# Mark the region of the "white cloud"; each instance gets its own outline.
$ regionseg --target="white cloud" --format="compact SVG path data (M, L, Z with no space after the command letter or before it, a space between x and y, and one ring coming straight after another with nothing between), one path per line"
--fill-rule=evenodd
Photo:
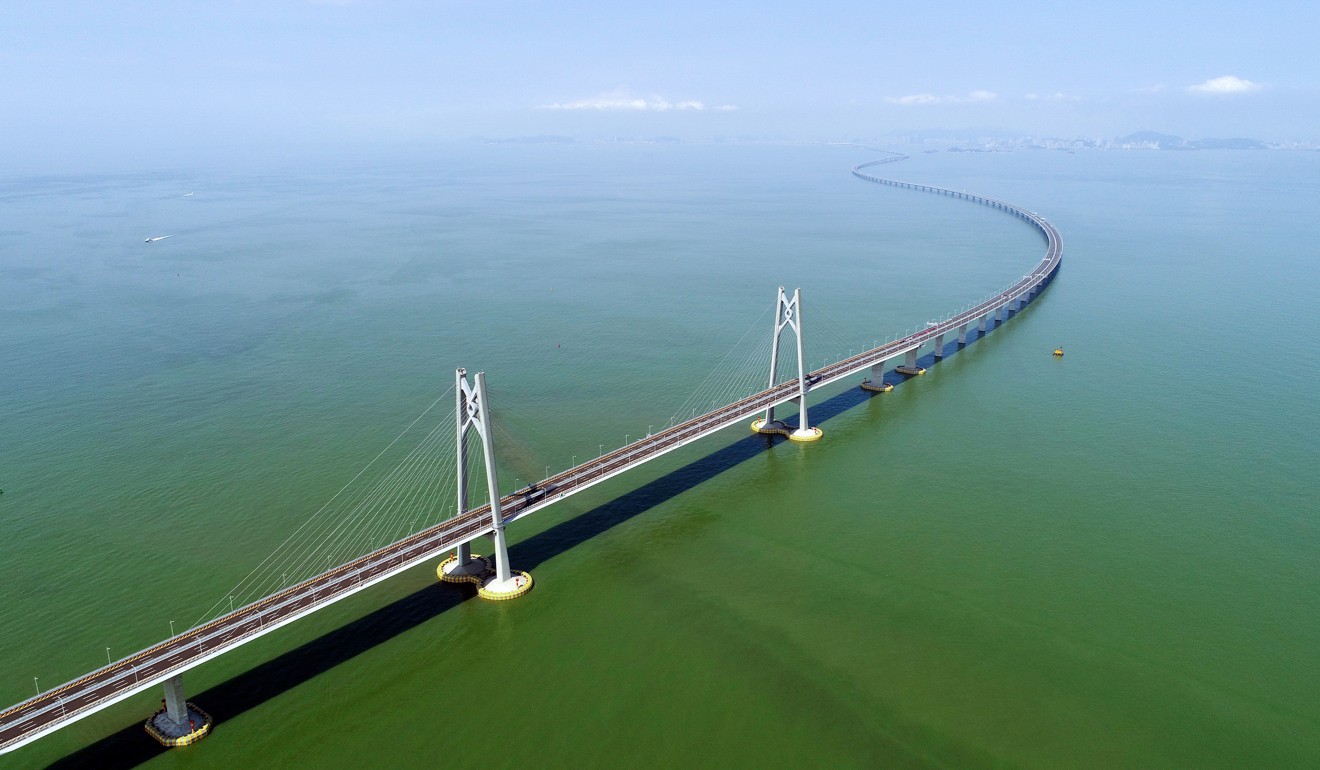
M1234 94L1254 91L1260 88L1259 84L1239 77L1228 75L1207 80L1199 84L1188 86L1187 90L1195 93L1212 94Z
M707 109L703 101L690 99L672 102L662 96L639 97L631 95L627 89L617 89L593 97L566 102L556 102L538 107L538 109L563 110L612 111L651 111L656 112L679 111L703 111ZM714 108L720 111L736 110L737 106L725 104Z
M919 105L940 103L941 99L931 94L923 93L894 98L886 98L888 102L901 105Z
M722 104L713 108L717 111L724 112L729 112L736 111L740 108L736 105L728 104Z
M949 95L945 96L938 96L928 93L915 94L898 97L889 97L885 99L888 103L906 106L918 105L946 104L993 101L999 97L996 93L988 90L975 90L964 96Z

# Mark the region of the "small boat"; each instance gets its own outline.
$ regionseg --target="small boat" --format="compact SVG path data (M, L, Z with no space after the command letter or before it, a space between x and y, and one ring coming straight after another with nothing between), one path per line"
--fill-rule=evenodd
M145 243L153 243L173 236L169 235L163 235L161 236L156 236L145 239Z

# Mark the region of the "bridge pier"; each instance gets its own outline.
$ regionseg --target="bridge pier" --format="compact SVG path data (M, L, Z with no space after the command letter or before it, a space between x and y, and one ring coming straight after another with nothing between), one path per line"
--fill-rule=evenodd
M211 716L193 704L186 701L182 681L182 673L165 681L162 709L148 719L144 725L146 732L163 745L169 747L185 746L200 740L208 734L213 724Z
M180 675L167 680L164 684L165 697L164 701L166 713L171 720L183 725L188 720L187 707L182 682L182 676Z
M925 374L925 369L917 366L918 348L914 348L906 351L904 364L896 368L895 371L902 374L910 376L916 376Z
M944 334L939 334L934 339L934 358L937 360L944 358Z
M980 336L984 336L987 331L988 319L990 314L987 314L980 317L978 325L978 331Z
M957 339L957 343L960 348L967 344L967 336L968 324L964 323L959 328Z
M893 385L884 382L884 368L886 361L882 360L871 366L870 371L870 377L862 382L860 387L865 390L876 392L887 392L893 390Z

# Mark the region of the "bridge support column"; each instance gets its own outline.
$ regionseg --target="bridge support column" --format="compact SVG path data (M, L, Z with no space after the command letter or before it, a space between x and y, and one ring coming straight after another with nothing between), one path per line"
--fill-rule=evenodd
M164 684L165 697L164 702L167 716L178 724L185 724L188 718L186 701L184 693L181 674L168 680Z
M206 713L193 704L186 702L182 681L182 673L165 681L164 686L165 697L162 701L162 709L148 719L144 726L146 731L161 744L170 747L184 746L195 742L208 735L214 720Z
M957 339L957 343L959 347L965 346L967 343L967 336L968 324L964 323L959 328Z
M795 289L791 301L782 285L778 291L774 334L772 340L769 387L774 388L777 383L779 348L782 331L787 327L795 333L798 370L798 394L796 398L799 405L799 426L794 430L781 421L775 419L775 406L768 407L764 418L753 421L751 428L758 433L776 433L787 435L789 439L802 442L815 441L822 437L823 433L819 428L813 428L809 425L807 402L807 385L801 319L800 289Z
M990 314L987 314L980 317L978 327L978 331L980 336L984 336L987 330L988 319Z
M937 360L944 358L944 334L939 334L934 339L934 358Z
M870 377L862 382L860 387L865 390L876 392L887 392L893 390L893 385L885 383L883 375L885 363L883 360L873 365L870 369Z
M465 546L459 546L456 555L440 565L438 572L441 579L453 582L473 582L478 584L478 594L484 598L499 600L521 596L531 589L533 582L529 573L511 570L507 550L484 373L476 373L473 384L469 384L465 368L456 370L458 461L458 505L460 514L467 512L467 500L469 464L466 448L468 431L475 431L481 441L490 504L491 526L490 534L494 543L494 569L492 574L489 560L465 554ZM448 564L456 565L451 569L445 569ZM467 566L458 566L465 561Z
M896 367L895 371L904 375L913 376L923 375L926 370L917 366L918 352L918 348L914 348L905 352L905 357L903 365Z

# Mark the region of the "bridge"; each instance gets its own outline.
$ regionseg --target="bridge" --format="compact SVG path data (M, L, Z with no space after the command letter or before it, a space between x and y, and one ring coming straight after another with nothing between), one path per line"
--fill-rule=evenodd
M868 170L907 157L896 154L852 168L854 176L870 182L954 197L1000 210L1033 226L1046 240L1045 254L1035 268L1003 291L900 339L893 340L810 371L804 363L801 292L777 291L769 387L675 424L509 494L500 494L484 374L456 370L455 383L457 515L238 607L143 650L0 712L0 754L13 750L146 689L164 685L164 708L146 722L147 731L166 745L184 745L204 736L211 726L211 717L184 698L182 673L412 567L453 551L437 570L441 580L477 583L480 595L494 599L514 598L532 587L531 577L510 568L505 541L506 526L579 492L732 425L752 420L753 431L784 435L795 441L812 441L822 436L808 421L808 396L812 391L860 374L869 374L860 387L878 391L888 390L884 377L888 362L902 360L894 370L899 376L919 376L918 352L929 345L936 360L946 355L946 337L966 345L971 328L983 335L989 327L1003 322L1046 287L1059 269L1063 242L1057 230L1040 215L1013 204L964 192L877 177ZM488 503L469 507L469 478L477 468L467 455L470 433L476 433L482 446ZM796 342L797 376L777 382L781 338L789 331ZM775 407L791 403L799 406L796 426L775 418ZM491 558L471 554L472 540L489 536L495 549Z

